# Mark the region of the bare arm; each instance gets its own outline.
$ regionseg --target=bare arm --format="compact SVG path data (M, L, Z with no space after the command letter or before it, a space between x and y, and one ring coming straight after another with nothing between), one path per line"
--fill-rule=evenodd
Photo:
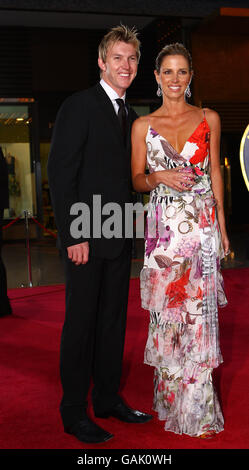
M182 167L178 167L173 169L158 171L154 172L149 175L145 175L146 163L146 155L147 151L145 138L148 128L148 120L141 118L134 122L132 129L132 133L131 137L132 143L132 155L131 159L132 175L132 180L134 189L139 192L147 192L157 187L161 183L174 189L181 192L187 190L191 191L195 176L190 174L186 175ZM188 187L184 186L187 182Z
M229 252L229 242L227 234L226 227L224 209L224 187L223 180L221 172L220 163L220 135L221 131L220 120L219 115L214 111L208 110L207 115L208 122L210 129L210 154L211 170L210 172L212 187L217 206L217 215L221 233L223 247L225 254Z

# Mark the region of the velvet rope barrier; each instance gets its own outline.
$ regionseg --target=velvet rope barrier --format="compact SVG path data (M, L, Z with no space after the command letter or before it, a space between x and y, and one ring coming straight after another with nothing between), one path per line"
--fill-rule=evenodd
M6 229L8 227L12 225L18 220L22 217L22 213L21 215L17 217L9 223L7 225L3 226L2 225L2 229Z
M55 238L56 240L57 236L57 235L53 233L53 232L49 230L45 227L32 216L29 217L39 226L45 231Z

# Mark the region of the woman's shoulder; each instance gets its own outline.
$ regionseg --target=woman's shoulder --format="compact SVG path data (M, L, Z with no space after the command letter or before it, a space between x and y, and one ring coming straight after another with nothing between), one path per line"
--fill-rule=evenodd
M150 121L150 115L144 115L146 116L141 116L134 121L132 126L135 131L143 133L148 130L149 125Z
M215 110L208 108L202 108L203 114L204 112L205 117L212 119L212 120L219 119L219 115Z
M202 108L203 112L208 123L210 127L210 128L216 126L220 125L220 117L218 113L214 110L209 108Z

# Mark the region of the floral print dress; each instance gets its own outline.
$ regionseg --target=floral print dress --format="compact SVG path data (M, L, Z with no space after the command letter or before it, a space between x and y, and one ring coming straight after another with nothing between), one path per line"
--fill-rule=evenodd
M146 137L147 147L147 163L150 173L179 166L185 166L187 171L191 168L196 172L196 182L190 192L178 192L162 184L151 190L147 218L144 265L140 275L142 307L150 311L149 333L144 355L145 363L155 367L154 382L154 407L160 420L165 420L165 430L192 436L198 436L208 431L219 432L223 430L224 421L212 380L212 369L222 362L219 341L218 306L225 306L227 302L223 287L223 281L220 269L220 261L224 256L209 173L210 160L209 149L210 130L204 114L202 121L185 144L180 154L150 126Z

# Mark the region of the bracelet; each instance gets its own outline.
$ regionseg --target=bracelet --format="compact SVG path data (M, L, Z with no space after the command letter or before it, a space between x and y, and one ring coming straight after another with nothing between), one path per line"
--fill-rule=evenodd
M153 185L152 187L148 180L148 176L146 176L145 179L145 181L147 185L150 189L154 189Z

